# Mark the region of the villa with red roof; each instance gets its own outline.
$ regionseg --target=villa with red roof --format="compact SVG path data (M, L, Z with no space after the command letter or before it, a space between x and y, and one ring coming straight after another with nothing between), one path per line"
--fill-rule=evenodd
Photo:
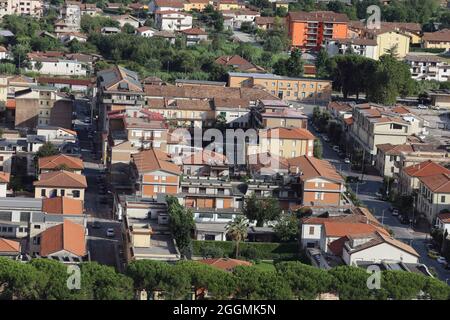
M21 252L21 247L20 242L7 239L3 238L0 238L0 257L16 258Z
M399 185L400 193L403 194L409 195L418 190L419 188L419 178L424 177L431 176L439 174L450 174L450 170L443 166L431 160L427 160L418 164L412 165L404 168L400 171L399 176Z
M417 210L425 215L429 222L433 225L436 223L437 216L443 210L450 210L450 173L437 173L439 174L418 177L419 183L417 205Z

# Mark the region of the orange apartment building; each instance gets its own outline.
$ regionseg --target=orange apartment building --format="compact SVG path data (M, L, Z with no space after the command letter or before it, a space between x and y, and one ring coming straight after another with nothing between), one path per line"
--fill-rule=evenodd
M332 39L343 39L347 38L349 18L345 14L341 14L328 11L304 12L290 12L287 17L288 33L293 47L296 47L309 50L319 50L324 42L324 41Z
M314 206L320 206L327 205L339 206L341 203L341 193L344 192L344 180L340 174L335 169L330 162L312 157L304 156L288 159L290 173L298 176L300 184L300 191L303 205Z
M191 176L184 179L181 183L181 189L184 199L184 206L191 208L204 208L227 209L234 208L238 206L233 193L232 185L230 182L221 180L213 177L197 177Z
M132 179L135 183L136 195L140 195L144 198L156 198L158 193L173 195L179 193L179 186L181 170L178 166L170 161L170 157L165 153L157 149L148 149L132 155Z

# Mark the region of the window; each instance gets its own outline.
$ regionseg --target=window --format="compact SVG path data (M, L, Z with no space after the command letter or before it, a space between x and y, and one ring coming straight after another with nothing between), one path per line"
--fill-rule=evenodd
M204 236L206 241L215 241L215 235L211 234L205 234L205 236Z
M42 189L41 192L41 196L44 197L46 196L46 189Z
M80 196L80 191L78 190L74 190L72 193L74 198L79 198Z
M309 235L313 235L314 233L315 226L314 228L314 226L310 226L309 229Z
M162 181L166 181L167 177L166 176L162 176L161 180L162 178Z
M158 186L154 186L154 190L152 191L157 192L158 192Z
M60 194L61 196L65 196L65 191L63 188L61 191L60 189Z
M41 226L39 225L34 225L34 229L41 229Z
M445 196L441 196L441 203L445 203L446 197Z
M164 193L166 192L166 187L164 186L161 187L161 192Z

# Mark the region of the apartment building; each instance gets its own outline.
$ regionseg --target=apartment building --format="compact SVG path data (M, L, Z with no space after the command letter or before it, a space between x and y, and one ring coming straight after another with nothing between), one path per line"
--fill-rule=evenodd
M425 215L430 224L434 225L438 214L445 209L450 209L450 175L447 173L440 173L440 174L422 177L419 177L419 185L417 203L417 210Z
M182 170L184 175L190 176L215 177L223 176L227 176L229 172L228 167L229 162L226 156L216 152L205 149L202 149L198 151L186 152L181 152L180 156L177 159L176 154L172 154L175 163L182 166Z
M255 18L260 16L260 12L247 9L233 9L231 10L221 10L223 16L226 17L230 17L232 20L232 27L235 29L240 29L243 22L244 23L253 23L255 20Z
M179 31L193 28L192 27L192 15L179 11L175 11L170 10L166 11L155 11L155 23L158 29L162 31Z
M43 14L44 4L42 0L2 0L0 3L0 18L6 15L23 15L35 17L41 17Z
M422 163L429 160L443 165L450 162L449 154L446 150L441 148L437 146L424 145L419 147L415 144L415 151L401 151L398 160L395 161L395 165L399 170L400 173L404 168L411 166Z
M267 111L261 114L261 118L264 128L272 128L283 127L288 128L290 127L307 129L307 124L308 118L303 112L288 108L282 108L284 109L273 111L271 109L267 109Z
M229 10L234 10L245 9L245 5L244 3L237 0L214 0L213 3L214 6L216 10L220 11Z
M168 155L164 152L157 149L148 149L132 155L131 168L131 178L135 185L135 193L143 198L156 198L158 194L169 194L174 195L179 192L179 185L181 172L180 167L173 163Z
M353 122L349 132L356 145L360 147L365 153L365 159L374 164L377 153L377 145L388 143L399 145L407 143L407 137L414 133L411 127L411 123L406 121L394 113L388 111L383 107L367 104L362 104L353 106L353 112L352 116Z
M315 136L306 129L290 127L289 128L277 127L259 131L259 152L268 152L271 154L278 155L287 159L302 156L313 156L313 153Z
M115 130L110 132L114 140L117 135L126 134L127 140L131 142L134 146L146 149L149 148L158 148L165 151L167 148L167 131L168 129L166 123L162 121L151 120L147 118L123 117L123 123L124 131Z
M411 195L418 191L420 186L420 181L418 180L422 177L426 177L441 174L450 174L450 170L439 164L431 160L428 160L423 162L409 166L405 167L400 171L398 184L400 193L404 195Z
M196 27L188 29L182 30L179 32L186 37L186 46L195 45L201 42L209 40L208 39L208 33L204 30Z
M428 49L443 49L446 51L450 50L450 29L444 29L434 32L426 32L423 34L422 41L422 47Z
M7 195L7 187L10 181L10 173L0 171L0 198L8 196Z
M382 56L391 52L395 52L397 59L404 59L409 52L410 48L410 37L399 30L388 28L382 28L378 29L365 29L365 38L376 41L377 45L374 59L378 60Z
M368 58L376 60L379 58L378 53L378 45L377 41L373 39L359 38L351 38L349 39L332 39L327 41L325 46L328 53L331 56L341 55L350 53L359 55Z
M431 100L431 105L434 106L441 108L450 109L450 90L448 89L439 89L441 90L435 89L437 90L431 90L427 92L427 93Z
M310 156L302 156L296 158L288 159L290 173L298 177L300 185L300 192L303 205L314 206L319 205L328 205L339 206L341 203L341 193L345 190L343 178L329 162L325 160L320 160Z
M212 4L212 1L208 0L186 0L186 2L184 4L184 11L202 11L210 4Z
M59 171L55 171L41 174L38 181L33 182L35 189L35 198L50 198L59 196L72 198L84 201L85 192L87 185L86 177L83 175L64 170Z
M15 126L19 128L29 128L33 129L40 125L45 125L56 126L66 128L71 128L72 124L72 115L73 101L67 96L62 93L59 93L55 87L41 86L31 86L27 89L15 92L15 117L14 115Z
M310 78L293 78L270 74L248 73L228 72L228 87L250 87L258 86L263 88L270 94L283 100L293 100L317 103L327 103L331 100L332 84L330 80L325 80Z
M287 19L288 33L292 43L292 46L312 50L319 50L326 41L333 39L343 39L347 38L348 25L349 21L348 17L344 14L336 13L329 11L303 12L289 12Z
M185 1L175 0L154 0L150 2L149 7L149 12L152 13L156 13L156 11L181 11L184 9Z
M424 80L430 81L431 80L442 82L449 81L450 77L450 66L446 60L436 55L428 54L420 54L422 55L414 54L415 55L410 54L405 57L405 61L409 64L412 78L419 81Z

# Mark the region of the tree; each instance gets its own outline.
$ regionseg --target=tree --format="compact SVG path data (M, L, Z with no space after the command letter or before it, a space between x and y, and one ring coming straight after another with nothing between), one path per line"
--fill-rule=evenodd
M37 61L36 63L35 61L34 68L38 71L40 71L42 69L43 65L41 61Z
M364 269L356 267L350 266L339 266L330 270L329 272L335 279L335 287L340 299L343 300L371 300L376 298L376 295L374 291L369 289L367 285L367 280L369 275Z
M325 48L321 48L317 55L317 57L315 61L316 71L316 77L319 78L326 78L329 76L328 67L329 69L330 59L327 51Z
M233 221L228 222L225 228L226 230L226 235L232 239L236 244L236 249L235 254L237 259L239 256L239 248L240 242L245 240L247 238L248 232L248 221L244 217L239 215L235 217Z
M130 277L133 281L134 285L134 289L140 291L145 289L147 292L151 293L161 288L161 281L166 275L170 266L166 263L161 261L147 260L139 260L133 261L127 266L126 275Z
M298 236L299 231L298 227L299 223L297 217L294 215L282 214L277 221L276 225L274 226L274 230L277 236L281 241L285 241L286 242L295 240Z
M396 300L407 300L416 299L419 295L421 291L424 287L426 282L426 278L418 274L414 273L398 271L386 270L382 272L381 282L380 286L381 288L379 293L383 299L389 298Z
M60 152L55 145L50 142L46 142L41 146L36 154L36 158L39 158L51 156L60 154Z
M314 142L313 153L314 157L318 159L322 159L323 153L323 148L322 143L320 139L315 139Z
M166 200L168 205L168 210L170 221L170 229L174 237L181 254L184 257L189 257L191 253L191 235L195 227L195 223L193 218L193 214L191 210L188 210L179 204L178 199L172 196L167 196Z
M244 202L244 206L243 211L244 215L250 220L256 220L256 227L262 227L266 222L276 220L280 216L281 212L279 205L278 200L272 197L262 199L258 199L254 193L252 193L251 196L246 198Z
M301 58L301 51L298 49L294 49L291 53L290 57L287 59L282 59L278 60L274 66L274 70L276 74L281 75L292 77L302 77L304 70L303 64L304 65L303 61Z
M131 25L129 23L125 23L125 24L122 28L122 32L124 32L128 34L134 34L135 32L135 28Z
M275 265L277 271L280 276L287 280L295 296L300 299L304 299L313 300L317 298L318 294L323 293L327 293L333 291L334 277L322 269L307 265L297 261L290 261L288 262L280 262Z

